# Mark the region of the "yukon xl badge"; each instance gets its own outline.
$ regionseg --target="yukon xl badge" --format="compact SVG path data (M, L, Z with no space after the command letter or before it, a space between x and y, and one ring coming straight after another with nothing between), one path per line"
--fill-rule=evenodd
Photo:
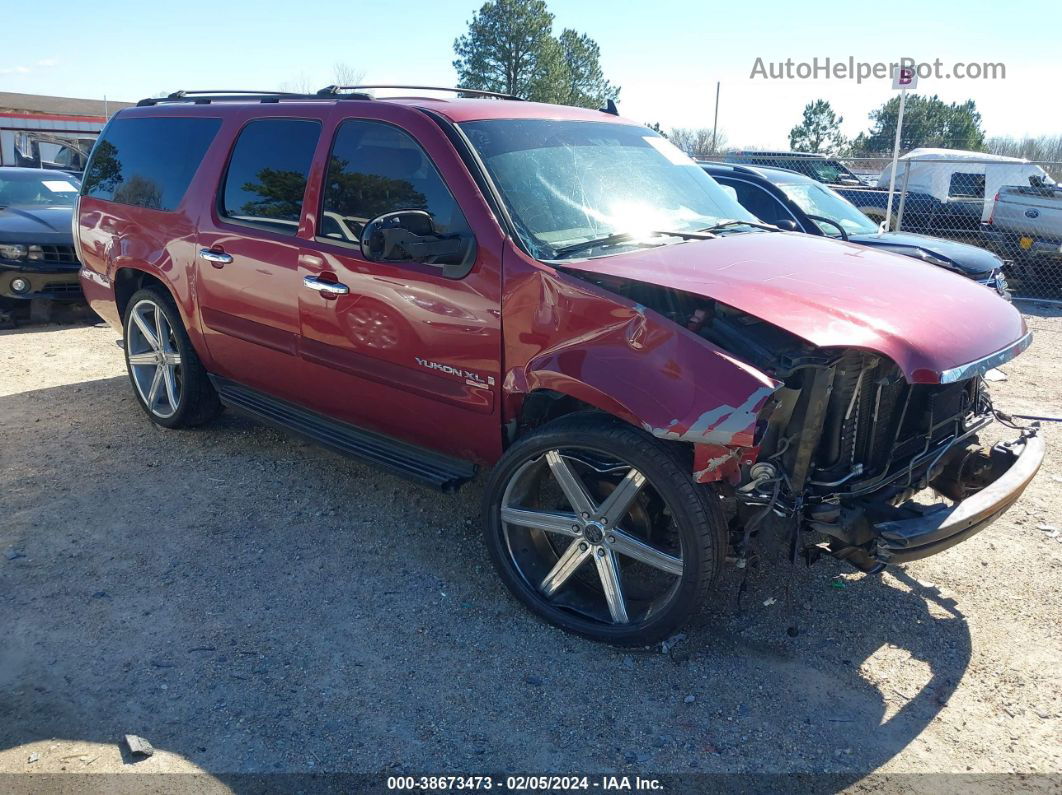
M428 369L434 370L461 378L463 378L467 385L486 388L495 386L495 379L491 376L487 376L485 380L482 376L475 372L462 368L429 360L419 357L414 357L417 364Z

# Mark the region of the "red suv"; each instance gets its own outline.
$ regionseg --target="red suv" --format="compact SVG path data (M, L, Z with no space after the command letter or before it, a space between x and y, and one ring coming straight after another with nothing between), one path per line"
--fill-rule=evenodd
M653 131L611 113L531 103L509 97L387 98L331 87L316 95L180 93L121 111L110 121L92 153L75 217L84 292L95 311L121 331L133 391L153 422L170 428L202 424L226 404L392 472L452 490L490 466L483 521L488 550L507 587L536 614L568 630L616 644L646 644L668 636L702 603L726 558L746 565L767 528L781 529L794 557L833 554L866 571L935 554L980 531L1013 503L1036 473L1045 449L1035 428L985 450L976 435L996 417L982 375L1027 348L1031 336L1015 307L962 277L902 256L776 229L755 220L697 165ZM927 506L914 497L928 487L949 501Z

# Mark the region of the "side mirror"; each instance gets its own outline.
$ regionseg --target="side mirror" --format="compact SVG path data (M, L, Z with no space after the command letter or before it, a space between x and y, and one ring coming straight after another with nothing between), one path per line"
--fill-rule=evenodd
M460 278L467 274L475 260L475 239L469 234L442 235L438 232L430 213L416 208L385 213L369 221L362 230L359 241L360 249L364 259L374 262L414 262L442 266L443 274L451 278Z
M784 231L799 231L796 222L790 219L787 219L776 222L775 226Z

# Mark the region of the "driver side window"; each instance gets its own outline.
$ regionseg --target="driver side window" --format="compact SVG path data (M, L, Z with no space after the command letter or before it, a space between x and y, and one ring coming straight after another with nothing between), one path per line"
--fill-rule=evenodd
M348 120L339 126L330 154L324 187L318 234L319 239L357 245L366 223L383 214L403 210L425 210L431 215L437 235L472 235L463 214L430 159L411 136L390 124L365 120Z

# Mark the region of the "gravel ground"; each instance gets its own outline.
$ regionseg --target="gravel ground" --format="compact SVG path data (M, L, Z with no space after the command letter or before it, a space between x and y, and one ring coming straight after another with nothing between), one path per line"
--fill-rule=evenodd
M100 325L52 325L0 332L0 773L205 771L212 774L326 771L394 772L837 772L846 783L877 772L1062 772L1061 612L1062 536L1037 527L1062 524L1062 431L1048 423L1049 459L1022 501L993 527L951 551L881 575L864 577L831 560L809 567L774 566L755 572L739 605L736 574L730 571L685 639L672 650L619 651L573 638L540 623L509 598L491 569L479 537L479 483L456 495L440 495L296 441L228 412L207 429L173 432L151 426L132 397L114 332ZM993 385L998 407L1011 412L1062 417L1062 311L1026 304L1035 346L1005 369L1010 380ZM118 741L128 732L150 739L157 753L140 762L123 753Z

